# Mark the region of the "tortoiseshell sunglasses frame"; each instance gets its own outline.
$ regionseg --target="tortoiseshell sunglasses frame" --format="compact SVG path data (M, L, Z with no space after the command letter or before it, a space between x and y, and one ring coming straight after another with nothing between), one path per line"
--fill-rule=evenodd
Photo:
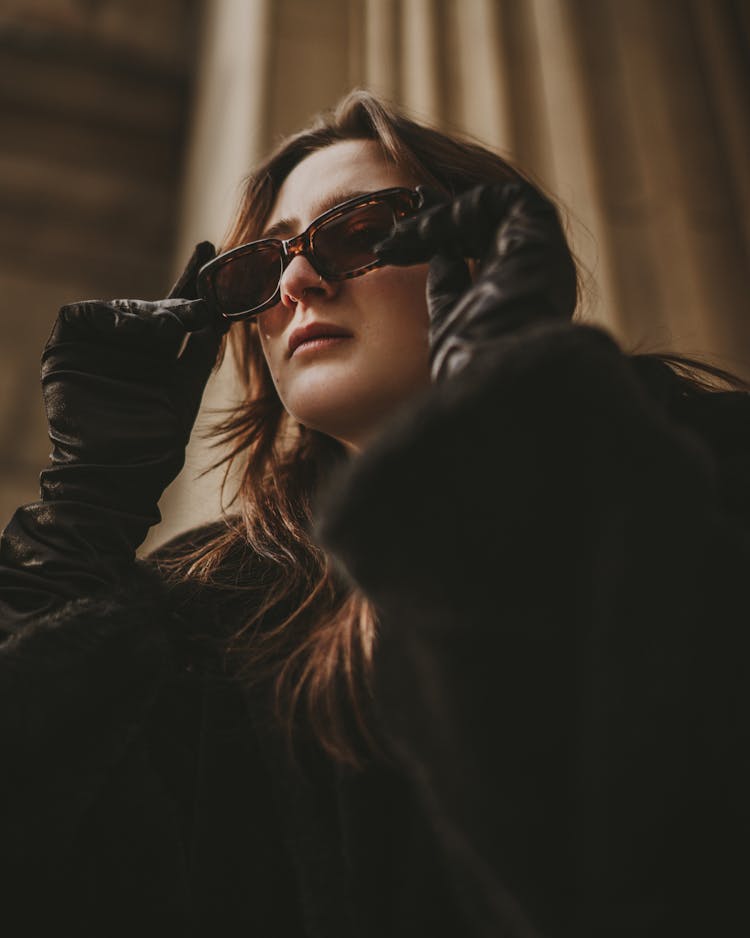
M383 261L377 259L357 269L338 274L327 271L322 267L314 252L314 237L321 227L347 213L363 206L384 202L392 208L396 219L402 218L422 207L422 194L416 190L404 187L392 187L352 198L333 207L314 219L304 232L288 240L269 238L250 242L222 253L201 267L198 273L197 282L199 296L230 321L237 321L251 318L279 302L282 274L294 257L301 255L306 257L319 276L328 281L341 281L360 276L383 265ZM279 248L279 281L273 295L258 306L234 313L227 313L222 310L216 296L214 279L219 270L228 262L232 262L247 254L254 253L261 247L274 246Z

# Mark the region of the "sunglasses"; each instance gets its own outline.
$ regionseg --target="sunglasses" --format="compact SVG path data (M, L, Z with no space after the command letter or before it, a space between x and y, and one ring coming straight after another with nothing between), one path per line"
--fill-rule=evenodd
M297 255L303 255L322 278L328 281L341 281L359 276L385 264L375 255L374 246L389 236L396 221L420 209L423 200L419 191L395 186L345 201L317 217L304 232L288 240L272 238L255 241L232 249L217 256L199 269L197 283L199 295L227 319L234 321L248 319L279 302L281 297L281 279L285 269Z

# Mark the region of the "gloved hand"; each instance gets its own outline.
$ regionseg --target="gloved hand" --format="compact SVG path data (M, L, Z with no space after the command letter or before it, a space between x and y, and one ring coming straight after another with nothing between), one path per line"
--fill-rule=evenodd
M216 319L202 300L196 299L195 278L199 267L216 254L212 244L199 243L185 271L165 301L154 302L136 300L86 301L62 307L42 356L42 386L52 448L49 467L41 473L41 501L18 509L0 539L0 610L19 619L55 606L60 600L84 596L121 580L150 527L161 519L156 505L164 489L178 474L207 379L216 360L225 321Z
M575 265L555 207L530 184L520 181L479 185L447 203L433 190L420 188L427 209L398 223L390 237L377 246L378 256L388 264L407 265L430 261L427 288L430 328L431 374L435 381L457 374L471 361L491 352L493 343L528 324L547 319L568 320L572 315L577 301L577 281ZM478 276L473 282L465 257L479 260Z

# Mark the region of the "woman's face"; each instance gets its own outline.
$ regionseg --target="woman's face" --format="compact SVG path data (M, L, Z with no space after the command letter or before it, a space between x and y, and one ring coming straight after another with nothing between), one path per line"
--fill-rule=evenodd
M261 345L281 401L289 414L304 425L323 432L358 450L379 426L399 405L429 383L428 318L425 295L427 264L404 268L384 267L352 279L339 282L323 282L305 257L297 255L282 274L280 303L259 315L258 324ZM267 221L267 229L284 220L284 229L275 236L287 239L299 233L328 208L356 195L394 186L412 186L416 183L397 167L385 161L375 141L341 141L312 153L295 167L282 185ZM334 341L302 344L290 355L289 340L295 329L320 322L346 332L348 336Z

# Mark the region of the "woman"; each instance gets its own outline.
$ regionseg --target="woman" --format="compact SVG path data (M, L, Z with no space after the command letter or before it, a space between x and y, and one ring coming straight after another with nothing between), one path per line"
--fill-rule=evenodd
M626 356L601 330L571 322L577 295L575 267L553 205L490 151L411 122L366 93L356 91L311 129L286 141L252 176L222 254L202 244L167 301L82 302L62 309L43 357L42 376L53 450L38 503L18 509L1 543L4 643L1 660L5 906L31 923L73 924L82 933L311 935L629 935L745 934L745 866L732 858L747 834L747 641L737 616L747 558L748 397L744 391L715 389L716 369L691 378L684 363ZM134 552L158 517L157 498L179 470L205 382L228 326L247 398L221 427L242 469L236 512L136 563Z

